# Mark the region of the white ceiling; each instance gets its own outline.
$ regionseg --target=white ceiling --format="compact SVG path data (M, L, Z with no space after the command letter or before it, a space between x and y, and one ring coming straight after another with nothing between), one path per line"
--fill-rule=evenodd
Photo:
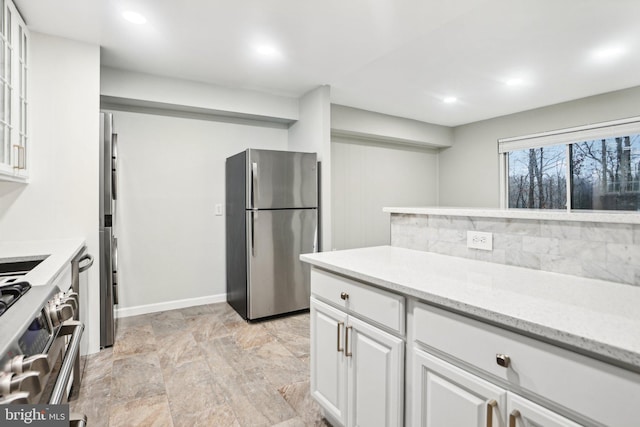
M335 103L449 126L462 124L611 91L640 85L640 0L209 0L16 0L17 5L31 30L102 45L102 64L106 66L297 97L323 83L331 86L331 102ZM624 53L607 61L594 59L594 51L610 46L623 46ZM273 43L281 53L273 57L260 56L254 49L255 43ZM133 25L122 18L123 10L135 10L148 18L145 25ZM508 86L504 82L515 77L524 80L520 86ZM441 101L448 96L458 97L457 103L447 104Z

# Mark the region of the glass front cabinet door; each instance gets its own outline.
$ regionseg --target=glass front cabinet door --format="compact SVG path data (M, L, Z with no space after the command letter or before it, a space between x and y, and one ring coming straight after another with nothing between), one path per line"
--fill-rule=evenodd
M0 12L0 157L0 179L21 182L26 182L28 178L29 156L30 142L28 115L28 57L29 33L26 25L15 6L10 0L0 0L1 5Z

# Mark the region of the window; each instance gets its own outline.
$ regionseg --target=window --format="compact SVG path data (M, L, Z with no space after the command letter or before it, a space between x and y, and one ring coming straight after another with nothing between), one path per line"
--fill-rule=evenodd
M629 119L515 138L498 140L501 159L501 172L503 205L509 208L640 211L640 118Z
M634 134L617 137L580 142L571 145L572 161L572 208L577 209L624 210L640 210L640 134Z
M565 209L567 200L566 187L566 178L567 170L566 163L565 146L561 145L543 147L512 151L508 153L508 185L509 191L508 208L518 208Z

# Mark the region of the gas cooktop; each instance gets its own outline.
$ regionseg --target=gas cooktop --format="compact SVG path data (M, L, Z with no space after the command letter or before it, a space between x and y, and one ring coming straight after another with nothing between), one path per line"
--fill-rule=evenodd
M28 282L22 282L16 282L9 284L5 284L0 287L0 316L4 313L22 296L32 287Z

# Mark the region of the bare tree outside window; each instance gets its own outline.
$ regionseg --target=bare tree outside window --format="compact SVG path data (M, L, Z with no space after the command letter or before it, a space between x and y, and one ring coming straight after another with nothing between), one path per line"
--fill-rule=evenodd
M567 201L566 186L567 173L566 160L566 145L561 145L511 151L508 154L508 176L509 208L556 209L565 209Z
M610 210L625 210L636 211L640 210L640 135L634 135L580 142L572 144L572 208L577 209Z
M571 176L570 190L571 208L585 210L615 210L640 211L640 134L630 135L578 142L569 144L569 158L567 162L567 144L562 144L508 151L508 208L553 209L565 209L567 205L567 179Z

